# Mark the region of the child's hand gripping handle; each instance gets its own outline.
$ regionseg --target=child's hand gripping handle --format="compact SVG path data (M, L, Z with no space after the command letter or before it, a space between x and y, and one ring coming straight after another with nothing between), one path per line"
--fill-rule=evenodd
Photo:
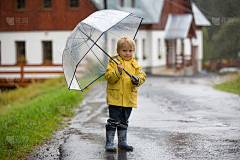
M133 77L136 82L139 83L138 79L134 76L133 76L128 72L124 69L123 69L125 72L130 78ZM118 65L118 64L111 56L110 58Z
M125 72L129 77L133 77L136 82L139 83L138 79L134 76L133 76L128 72L124 69L123 69Z

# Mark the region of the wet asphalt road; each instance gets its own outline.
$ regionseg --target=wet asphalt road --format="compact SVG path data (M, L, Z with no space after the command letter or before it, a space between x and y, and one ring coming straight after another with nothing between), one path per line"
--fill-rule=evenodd
M155 77L147 77L146 82L139 88L138 99L138 108L133 110L129 120L128 139L128 143L134 147L134 152L117 151L117 153L109 153L105 151L105 126L108 115L108 110L105 101L106 94L105 91L106 84L95 84L88 92L87 96L81 106L81 108L76 110L77 114L72 120L69 128L64 130L64 140L59 147L59 155L60 159L69 160L75 159L80 160L94 159L99 160L111 159L112 160L120 160L135 159L140 160L175 159L240 159L240 96L233 94L215 90L210 86L217 82L215 78L177 78ZM115 137L115 145L117 145L117 137Z

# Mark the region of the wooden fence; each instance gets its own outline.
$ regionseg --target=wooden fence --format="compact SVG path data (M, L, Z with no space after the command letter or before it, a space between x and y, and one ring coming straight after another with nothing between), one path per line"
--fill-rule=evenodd
M240 68L240 59L238 60L234 60L220 59L222 60L217 60L207 61L203 63L203 70L212 71L214 71L218 70L222 68L232 67L236 67Z
M30 82L35 81L43 81L51 77L55 77L63 74L62 65L29 65L21 64L18 64L14 65L0 65L0 87L12 87L27 86Z

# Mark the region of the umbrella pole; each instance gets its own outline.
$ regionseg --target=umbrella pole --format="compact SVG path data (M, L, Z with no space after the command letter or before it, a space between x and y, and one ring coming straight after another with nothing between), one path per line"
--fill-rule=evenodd
M95 42L87 35L79 29L87 38L88 36L89 41L90 40L100 49L110 58L118 65L118 63L107 53L106 52L105 50L104 50ZM123 69L125 72L129 77L133 77L137 83L139 82L137 78L134 76L133 76L128 72L124 69Z

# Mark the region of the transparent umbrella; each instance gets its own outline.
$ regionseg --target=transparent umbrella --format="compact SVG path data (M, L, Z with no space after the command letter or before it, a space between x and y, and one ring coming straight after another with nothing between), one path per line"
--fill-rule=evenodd
M115 10L102 10L93 13L85 19L78 24L71 33L67 40L65 48L63 52L62 59L63 68L64 74L67 84L69 90L78 90L82 91L85 89L99 78L104 75L107 67L109 57L112 57L108 54L110 49L108 47L109 45L105 42L112 42L112 40L117 40L121 37L128 36L135 39L138 30L142 22L142 18L135 15L131 13ZM131 76L126 70L125 72L130 76Z

